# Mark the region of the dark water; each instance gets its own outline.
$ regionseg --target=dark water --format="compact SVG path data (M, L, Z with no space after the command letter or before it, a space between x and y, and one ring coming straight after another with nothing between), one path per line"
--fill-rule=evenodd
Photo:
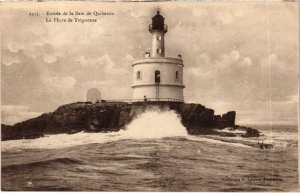
M286 141L285 145L279 145L271 150L261 150L240 145L214 141L196 137L186 136L188 137L170 137L151 139L123 139L109 140L103 143L93 143L63 148L33 149L27 149L23 147L15 148L8 144L2 143L2 190L28 190L33 191L37 190L84 191L297 191L298 174L297 169L297 138L287 140L279 137L278 141ZM290 136L296 136L296 133L290 133ZM116 138L115 136L110 136L111 139ZM31 140L28 144L35 141Z
M115 133L79 133L70 135L64 134L54 135L31 140L2 141L2 190L28 190L33 191L37 190L52 191L56 190L77 191L297 191L298 186L297 145L297 127L280 127L272 129L267 127L258 128L265 133L265 142L274 144L274 149L262 150L236 143L230 143L198 136L188 136L186 130L181 124L179 116L171 111L163 112L151 111L142 114L128 125L125 130Z

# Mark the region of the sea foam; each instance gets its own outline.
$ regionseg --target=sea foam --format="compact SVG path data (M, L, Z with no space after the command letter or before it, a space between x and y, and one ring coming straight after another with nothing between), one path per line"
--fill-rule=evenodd
M81 132L73 134L63 134L49 135L41 138L35 139L26 139L18 140L2 141L2 151L6 151L20 149L50 149L63 148L94 143L103 143L125 139L155 139L159 138L181 136L185 137L188 135L185 127L181 123L180 117L175 111L165 110L161 111L156 109L152 109L145 112L139 115L126 126L125 129L118 132L106 133L89 133Z
M164 111L150 110L140 115L135 119L128 125L127 124L126 129L119 132L123 137L128 138L135 138L133 139L142 138L160 138L167 137L184 136L188 136L186 128L182 125L181 120L179 116L176 112L172 111Z

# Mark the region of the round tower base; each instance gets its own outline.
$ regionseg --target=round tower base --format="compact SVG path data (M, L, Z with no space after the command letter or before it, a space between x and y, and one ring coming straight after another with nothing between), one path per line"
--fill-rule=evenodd
M133 87L133 99L139 100L141 99L145 99L149 101L184 101L183 92L183 88L185 87L178 85L144 85L146 86L141 86Z

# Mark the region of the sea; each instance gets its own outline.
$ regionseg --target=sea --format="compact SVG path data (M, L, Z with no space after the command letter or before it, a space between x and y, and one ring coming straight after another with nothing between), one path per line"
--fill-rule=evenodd
M149 111L142 114L135 119L121 131L112 133L84 133L51 135L36 139L29 139L5 141L1 143L2 156L1 161L1 189L17 191L146 191L205 191L224 192L245 191L249 192L272 191L299 191L298 180L298 126L281 126L259 125L254 127L264 134L264 143L273 143L274 149L260 149L233 142L226 142L204 136L192 136L187 134L186 129L181 123L178 115L172 111L159 112L155 111ZM244 140L257 140L257 137ZM242 141L242 137L236 137Z

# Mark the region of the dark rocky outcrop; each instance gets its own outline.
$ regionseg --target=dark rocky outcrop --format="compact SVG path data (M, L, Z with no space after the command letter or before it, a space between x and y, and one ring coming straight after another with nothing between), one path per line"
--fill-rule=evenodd
M246 131L244 137L248 137L259 136L259 132L255 129L237 126L235 124L235 119L236 113L231 111L221 116L219 115L214 115L214 110L206 108L206 107L200 104L190 104L175 102L144 102L128 104L124 102L108 103L104 102L94 104L82 102L78 102L61 106L53 112L44 114L38 117L22 122L16 124L12 126L2 125L1 124L2 140L23 139L37 138L49 134L70 133L74 133L82 131L89 132L109 132L118 131L121 129L138 115L148 109L157 108L161 110L173 110L181 116L182 123L187 129L188 133L193 135L210 134L222 135L222 129L229 127L233 129L242 130ZM221 131L215 132L216 128Z
M259 137L260 135L259 131L258 131L255 129L248 127L241 126L237 125L236 125L233 127L237 130L243 131L247 132L242 136L245 137Z

